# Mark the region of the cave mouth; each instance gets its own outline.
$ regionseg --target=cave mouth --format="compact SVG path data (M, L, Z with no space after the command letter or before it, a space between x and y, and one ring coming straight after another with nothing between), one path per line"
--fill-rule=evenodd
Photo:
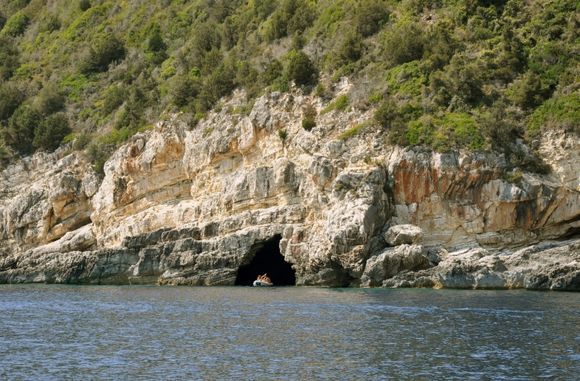
M281 238L279 234L270 239L254 244L251 249L254 254L251 260L248 264L239 267L234 285L246 286L250 286L259 274L267 273L275 286L287 286L296 284L295 272L289 263L285 261L280 251L279 245Z

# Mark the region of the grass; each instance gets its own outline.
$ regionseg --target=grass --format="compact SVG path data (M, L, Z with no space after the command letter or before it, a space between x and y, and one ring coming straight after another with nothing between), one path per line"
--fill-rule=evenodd
M349 104L349 97L346 95L341 95L322 110L322 114L324 114L328 113L332 111L345 111Z
M361 133L368 127L371 125L371 121L364 121L366 122L359 123L349 128L341 133L338 137L340 140L345 141Z

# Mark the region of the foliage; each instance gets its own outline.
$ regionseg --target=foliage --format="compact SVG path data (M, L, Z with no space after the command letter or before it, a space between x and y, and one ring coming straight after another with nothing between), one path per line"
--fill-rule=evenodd
M24 100L26 95L17 87L14 84L8 83L0 86L0 122L8 120Z
M71 131L66 116L62 113L58 113L49 116L40 123L36 129L33 142L33 146L38 149L49 151L54 151L61 143L64 137L68 135Z
M421 28L418 24L411 22L404 22L394 25L384 39L383 43L386 60L392 65L398 65L415 60L420 59L423 55L424 43L425 45L423 34Z
M364 50L364 45L362 35L357 32L350 32L345 34L343 38L335 49L329 53L328 57L329 63L332 68L338 68L349 63L358 61L362 57Z
M5 143L16 151L22 154L30 154L33 150L33 141L35 130L41 120L41 115L31 107L28 105L21 105L10 118L8 126L3 132L3 139Z
M302 51L291 50L287 55L284 76L289 81L294 81L295 85L302 86L312 85L316 84L318 77L318 72L314 64L306 54Z
M115 36L99 37L90 47L85 55L82 59L80 65L80 71L84 74L88 74L106 71L111 63L123 59L125 55L125 49L123 43Z
M549 128L571 128L580 134L580 94L577 92L572 94L560 96L549 100L537 108L531 116L527 131L532 136L537 136L543 130Z
M338 97L326 107L322 110L322 114L327 113L334 110L341 111L345 111L349 104L349 96L344 94Z
M0 82L9 79L12 75L15 70L18 66L18 52L13 43L13 39L9 37L5 36L0 36Z
M369 121L361 123L360 123L353 126L342 132L338 137L341 140L345 141L359 134L365 129L371 125Z
M307 131L309 131L313 129L316 125L316 121L315 120L317 113L315 108L312 104L308 104L303 111L302 127Z
M478 131L476 122L471 115L464 113L446 113L441 116L434 117L430 116L425 116L408 124L406 136L409 144L416 145L420 144L430 146L439 151L446 151L457 148L468 147L473 150L479 150L484 148L484 140L480 132Z
M15 37L24 33L29 24L30 20L27 15L21 12L17 12L17 13L11 16L6 22L2 30L2 34Z
M42 115L49 115L64 109L66 99L60 92L54 84L49 84L41 89L37 95L34 100L35 109Z
M97 168L119 142L168 113L182 111L184 119L196 122L236 88L243 88L249 101L266 91L293 91L292 82L326 101L335 97L336 81L347 75L352 85L346 97L332 102L329 109L368 108L391 142L399 144L423 144L440 150L489 148L503 151L509 160L524 162L513 149L515 139L532 139L543 131L558 128L578 130L578 95L580 71L578 56L577 2L572 0L507 1L389 0L252 0L114 1L106 0L51 0L48 5L41 1L15 0L0 2L0 127L5 158L34 149L35 131L54 115L67 117L75 150L88 146ZM304 112L303 128L314 128L316 115ZM25 121L36 115L39 119L33 129ZM44 144L43 149L53 149L55 144Z
M374 114L374 119L379 125L385 129L391 128L394 122L398 121L400 117L399 109L393 100L389 99L381 103L381 104L376 110Z
M384 1L378 0L361 0L359 3L355 11L355 15L354 26L357 32L366 37L370 36L378 32L381 28L388 20L389 16L389 12Z
M279 129L281 130L278 130L278 135L280 139L283 143L285 142L288 136L287 130L283 129Z
M91 8L91 4L89 0L80 0L79 3L79 9L84 12L90 8Z

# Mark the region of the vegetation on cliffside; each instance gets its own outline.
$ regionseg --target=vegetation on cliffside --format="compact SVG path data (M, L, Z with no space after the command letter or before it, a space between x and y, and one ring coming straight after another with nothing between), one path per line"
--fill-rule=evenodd
M290 91L291 82L328 100L328 110L342 111L347 107L376 109L374 123L383 129L391 142L404 145L426 145L442 151L457 148L502 150L518 161L512 142L519 138L532 140L547 128L580 129L580 85L578 7L575 0L467 0L318 0L166 0L162 1L56 0L7 0L0 3L0 162L38 150L53 150L64 142L73 142L74 149L84 149L99 168L115 147L134 133L147 128L165 113L182 111L192 125L236 88L244 88L251 106L251 99L266 91ZM330 102L332 85L345 75L355 84L348 96ZM316 126L312 109L303 124L306 130Z

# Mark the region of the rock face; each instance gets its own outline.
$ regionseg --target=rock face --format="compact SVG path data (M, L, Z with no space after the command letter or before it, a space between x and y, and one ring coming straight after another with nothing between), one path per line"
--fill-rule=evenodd
M397 225L390 227L384 235L384 238L387 244L394 246L404 244L408 244L421 243L423 235L422 229L414 225L408 224L403 225Z
M321 100L295 92L291 94L272 93L257 99L249 116L232 113L244 98L239 93L192 130L179 121L179 115L160 123L151 131L134 136L106 162L104 179L99 179L80 154L37 154L3 170L0 174L0 282L143 283L206 285L234 285L239 267L250 262L259 244L277 237L281 255L295 270L297 284L336 286L384 286L577 289L579 269L577 235L580 230L580 197L576 167L565 163L578 157L578 140L565 138L574 154L549 157L555 172L548 177L524 173L516 183L507 182L507 166L502 157L492 154L436 153L422 149L384 146L381 131L370 126L346 139L342 133L371 118L372 112L349 111L320 114L311 132L300 127L305 106L322 109Z

